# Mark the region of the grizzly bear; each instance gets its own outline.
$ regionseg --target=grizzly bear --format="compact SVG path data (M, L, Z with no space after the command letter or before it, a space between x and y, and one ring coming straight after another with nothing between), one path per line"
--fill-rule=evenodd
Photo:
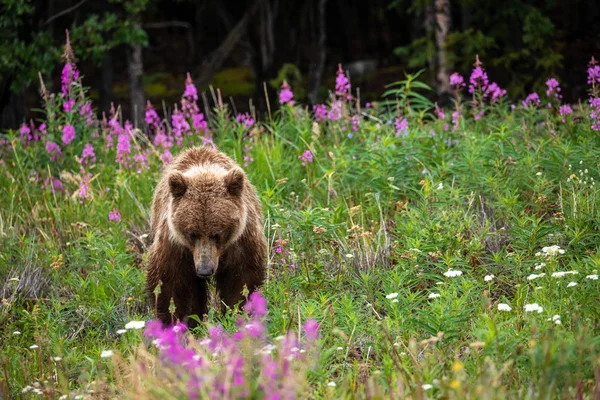
M156 188L152 204L151 227L153 239L149 254L149 265L147 275L147 292L155 305L158 319L167 324L172 322L169 307L172 298L176 309L174 316L177 320L195 325L193 320L187 321L189 316L195 314L201 319L208 310L208 278L214 276L217 291L224 306L231 307L244 300L243 291L245 285L250 293L262 284L265 278L265 266L267 254L266 240L263 230L263 219L260 202L254 187L247 178L243 170L228 156L209 147L190 148L177 156L165 170ZM162 282L157 301L155 295L158 282Z

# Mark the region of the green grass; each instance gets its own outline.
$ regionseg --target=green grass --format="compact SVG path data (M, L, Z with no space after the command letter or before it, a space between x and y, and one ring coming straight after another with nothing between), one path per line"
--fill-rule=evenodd
M563 123L548 110L530 111L494 105L479 122L468 116L456 130L443 131L443 123L424 113L408 112L409 135L396 137L390 109L367 110L354 137L348 139L349 119L317 123L302 107L284 107L269 121L256 127L251 152L254 160L245 169L262 198L270 250L267 281L262 290L268 301L268 332L276 338L311 317L320 322L320 352L309 374L310 398L573 398L594 398L600 389L600 281L585 277L598 274L600 233L596 184L599 175L600 139L590 128L587 105L574 111L580 121ZM139 330L117 334L129 320L152 320L153 309L144 292L149 206L162 166L156 149L150 145L149 168L140 173L116 164L114 146L104 152L104 140L90 138L91 127L78 129L83 134L64 150L61 162L51 162L42 143L22 143L16 131L5 133L12 144L2 146L3 169L0 173L0 274L2 305L0 309L0 394L19 398L24 387L35 386L48 398L94 392L116 397L133 392L131 371L144 357L146 344ZM221 109L210 120L218 148L243 163L244 131ZM86 200L79 197L80 168L74 158L88 141L94 144L97 161L85 169L93 175ZM207 321L234 330L236 314L211 312ZM66 191L54 194L42 181L49 176L60 177ZM544 246L559 245L566 253L550 258L537 255ZM303 168L297 156L310 148L315 160ZM47 136L60 143L60 120ZM121 212L121 222L109 222L108 213L115 208ZM536 303L544 309L541 313L524 311L524 305ZM124 357L100 358L102 351L109 348ZM199 137L191 136L177 149L200 142ZM445 277L447 270L461 270L462 276ZM551 275L558 271L578 271L558 278ZM498 303L510 304L511 311L498 311ZM143 133L138 131L136 140L146 149ZM207 330L201 326L194 334L201 337ZM532 273L546 275L528 280ZM560 325L551 319L559 314Z

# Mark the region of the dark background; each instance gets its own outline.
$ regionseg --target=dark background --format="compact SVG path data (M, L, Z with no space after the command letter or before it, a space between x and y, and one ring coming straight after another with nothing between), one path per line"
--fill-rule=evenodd
M586 97L586 67L592 56L600 56L600 2L580 0L566 1L421 0L417 1L355 0L184 0L172 1L136 0L0 0L0 128L14 128L35 114L30 110L40 105L38 71L53 91L59 89L62 53L68 28L78 65L99 113L108 111L111 102L122 104L125 117L133 119L140 115L132 112L150 100L155 106L168 109L182 95L186 71L190 73L212 108L213 100L209 84L220 88L224 99L239 111L248 109L249 100L260 109L265 108L265 86L272 105L277 103L275 95L283 79L288 79L298 101L308 104L326 101L328 92L333 86L338 62L349 72L354 87L360 87L362 101L379 100L386 84L403 79L405 73L425 69L422 79L433 87L430 97L443 102L448 99L444 76L456 71L468 77L477 53L492 80L507 90L512 102L522 98L532 91L545 92L545 80L555 76L562 84L565 101L575 102Z

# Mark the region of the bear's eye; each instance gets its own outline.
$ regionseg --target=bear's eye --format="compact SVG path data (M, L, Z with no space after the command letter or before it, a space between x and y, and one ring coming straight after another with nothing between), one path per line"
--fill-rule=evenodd
M220 238L220 234L212 234L214 235L210 235L209 238L210 239L215 241L218 242Z
M197 240L200 237L195 233L191 233L190 235L190 239L193 241Z

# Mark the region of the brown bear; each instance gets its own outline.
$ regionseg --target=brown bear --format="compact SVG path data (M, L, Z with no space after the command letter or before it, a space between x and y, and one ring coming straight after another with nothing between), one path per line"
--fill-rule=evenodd
M177 156L165 170L156 188L152 204L151 227L153 239L149 255L149 266L147 276L147 290L154 305L156 285L162 283L156 304L157 318L166 323L172 322L169 308L172 297L176 308L174 318L194 325L193 320L187 321L188 316L195 314L200 318L208 312L208 278L214 275L217 291L224 305L231 307L244 300L243 291L245 285L250 293L264 282L267 248L263 228L263 220L260 202L254 187L247 178L243 170L228 156L209 147L190 148Z

